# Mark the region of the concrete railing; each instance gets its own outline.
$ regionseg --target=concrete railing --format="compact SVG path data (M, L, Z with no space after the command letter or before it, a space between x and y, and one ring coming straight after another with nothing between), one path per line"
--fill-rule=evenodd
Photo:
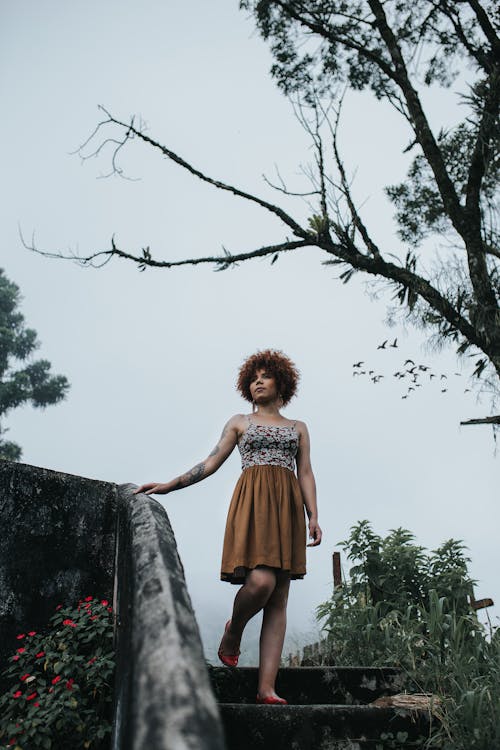
M15 642L15 633L32 628L42 630L59 602L74 603L89 593L112 599L116 615L115 630L116 664L112 750L224 750L224 740L217 707L210 685L199 636L172 530L166 512L160 504L145 495L134 496L132 485L121 486L0 460L0 669Z
M222 750L224 744L218 709L212 691L203 655L199 633L186 587L182 565L178 555L174 536L166 512L158 502L144 495L134 496L132 485L120 487L117 520L117 563L115 567L115 589L117 596L118 627L117 632L117 672L120 676L116 690L116 716L112 750Z

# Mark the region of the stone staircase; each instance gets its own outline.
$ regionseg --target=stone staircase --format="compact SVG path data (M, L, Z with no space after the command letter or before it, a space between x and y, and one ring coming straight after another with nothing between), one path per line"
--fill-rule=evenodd
M404 680L400 671L394 668L332 667L288 667L280 670L276 685L277 693L288 699L288 706L256 705L257 669L248 667L229 669L222 667L209 667L212 685L219 704L228 750L385 750L412 746L412 741L429 734L429 718L427 712L370 705L376 698L402 693Z

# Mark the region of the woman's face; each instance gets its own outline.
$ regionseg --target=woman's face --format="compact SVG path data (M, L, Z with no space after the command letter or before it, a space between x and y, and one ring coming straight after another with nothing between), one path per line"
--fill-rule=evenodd
M272 374L263 369L258 369L255 373L250 383L250 391L252 398L255 403L266 403L277 399L278 395L276 380Z

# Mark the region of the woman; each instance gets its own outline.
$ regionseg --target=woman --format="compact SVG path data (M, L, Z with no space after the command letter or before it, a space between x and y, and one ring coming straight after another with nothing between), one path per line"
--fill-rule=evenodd
M147 483L138 488L135 492L165 494L201 481L215 472L228 457L237 444L241 454L243 471L235 488L228 512L222 558L221 580L242 585L235 598L231 619L226 624L218 654L225 666L237 667L241 637L247 623L258 611L263 610L260 644L259 677L257 703L286 704L275 692L275 682L280 662L286 626L286 610L290 580L303 578L306 572L305 559L306 536L304 506L308 515L310 546L320 545L322 534L318 521L315 481L310 462L310 444L306 423L285 418L280 413L296 392L299 373L289 358L279 351L267 350L258 352L246 360L240 368L237 387L242 396L252 404L252 414L233 416L224 427L219 441L206 460L198 464L189 471L165 484Z

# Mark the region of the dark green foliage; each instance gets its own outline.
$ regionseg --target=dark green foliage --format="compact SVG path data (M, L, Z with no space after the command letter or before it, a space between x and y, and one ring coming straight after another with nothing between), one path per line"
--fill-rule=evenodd
M39 346L36 331L25 327L23 315L18 311L20 300L20 291L17 285L7 279L0 268L0 418L3 419L11 409L30 403L35 407L42 408L58 402L64 398L70 385L65 376L50 374L51 364L46 360L31 361L32 354ZM8 430L0 426L0 458L18 461L21 456L21 449L17 444L7 441L3 437ZM24 365L18 369L20 363Z
M379 604L382 615L396 609L404 612L408 606L427 606L430 589L434 590L438 597L447 596L454 608L462 612L469 612L468 597L472 592L473 581L468 576L467 564L470 559L464 555L465 546L460 542L451 539L429 554L424 548L415 544L413 534L406 529L400 528L393 530L383 539L374 533L368 521L364 520L352 527L350 537L341 543L349 561L354 563L349 572L349 585L343 588L343 595L362 600L364 604Z
M463 543L450 539L431 553L415 544L413 535L405 529L392 530L384 539L375 534L366 520L352 527L350 537L341 544L348 558L353 564L348 579L331 599L318 607L318 615L327 634L328 661L337 665L396 666L403 668L408 675L410 691L431 693L441 698L440 721L422 746L444 750L490 750L500 747L500 639L498 630L486 631L469 605L473 582L469 575Z
M399 225L399 235L402 240L416 246L424 239L433 234L451 234L453 228L434 180L429 164L422 154L418 154L412 162L406 180L398 185L386 187L386 193L396 207L396 219ZM450 131L440 133L437 140L449 173L453 180L458 195L465 201L468 181L468 173L467 168L471 161L478 135L478 121L473 123L463 122ZM489 210L495 210L500 173L500 124L496 131L492 153L488 160L481 197L481 207L485 220Z
M1 674L2 681L8 688L0 698L0 740L2 747L14 747L18 750L32 750L39 748L46 750L102 750L109 746L109 735L111 731L111 712L114 666L112 609L107 600L99 600L90 596L73 607L59 606L43 633L31 631L19 634L8 665Z
M317 93L330 93L338 82L345 82L358 91L369 87L378 98L385 97L392 92L390 77L387 72L391 65L390 51L381 39L370 3L357 0L291 0L287 2L276 2L272 0L240 0L240 7L253 12L263 38L269 41L275 61L271 72L285 94L312 89ZM386 20L405 59L412 59L418 49L428 45L426 52L415 64L419 66L419 81L426 86L437 83L443 86L450 86L455 78L464 54L485 66L494 62L488 60L478 19L467 3L448 3L441 1L417 0L411 3L392 0L383 4ZM496 5L492 2L481 2L486 12L494 19Z

